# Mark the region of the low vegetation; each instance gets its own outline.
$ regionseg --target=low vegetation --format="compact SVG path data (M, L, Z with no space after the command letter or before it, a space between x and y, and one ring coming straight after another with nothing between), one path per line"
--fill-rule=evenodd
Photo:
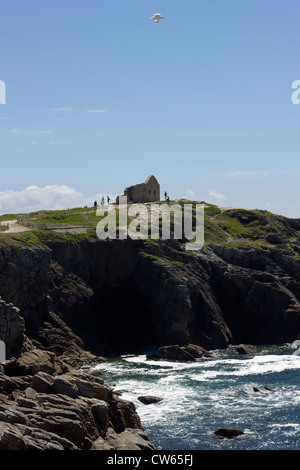
M225 210L211 204L201 201L204 206L204 223L205 243L206 247L211 244L222 245L229 247L251 247L266 250L276 247L298 258L300 254L300 219L291 219L262 210L230 209ZM97 214L94 207L84 207L63 210L39 211L26 214L9 214L0 216L0 246L45 246L50 241L56 240L78 242L84 240L97 239L96 232L96 227L101 218ZM16 233L6 233L7 226L2 223L11 220L17 220L19 224L27 228L28 232ZM196 205L196 201L176 200L169 204L178 204L182 207L187 203ZM161 216L158 220L157 232L161 233ZM134 217L132 216L127 218L127 227ZM196 221L196 215L194 210L193 215L194 221ZM173 226L171 217L171 233Z

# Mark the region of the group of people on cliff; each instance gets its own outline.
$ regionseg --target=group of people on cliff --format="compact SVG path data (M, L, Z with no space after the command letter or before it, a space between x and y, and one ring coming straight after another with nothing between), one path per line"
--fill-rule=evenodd
M101 205L102 209L104 208L105 204L105 199L103 196L101 199ZM96 199L94 203L94 208L97 209L98 205L98 203ZM110 202L110 198L108 195L107 197L107 204L108 206Z

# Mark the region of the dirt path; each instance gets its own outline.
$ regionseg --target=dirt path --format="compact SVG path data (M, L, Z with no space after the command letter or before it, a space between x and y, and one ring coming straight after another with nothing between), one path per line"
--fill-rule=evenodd
M233 210L233 209L237 210L241 208L238 207L219 207L219 209L223 212L229 210ZM252 211L255 209L242 209L245 210Z
M1 225L4 226L9 226L8 230L5 230L4 232L0 232L5 234L10 233L15 233L29 231L30 229L20 225L17 222L17 220L9 220L5 221L1 221Z

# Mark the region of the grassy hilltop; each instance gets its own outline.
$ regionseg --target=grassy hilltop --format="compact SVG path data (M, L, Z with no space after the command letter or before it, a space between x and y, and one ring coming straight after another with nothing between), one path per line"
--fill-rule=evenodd
M216 206L202 202L205 206L205 223L204 227L205 235L205 245L208 246L212 243L229 247L250 247L262 249L268 249L276 247L286 251L289 255L300 257L300 219L291 219L262 210L230 209L222 209ZM47 241L54 240L76 241L96 238L96 227L100 219L93 207L84 207L64 210L43 210L25 214L10 214L0 216L0 246L14 245L21 246L37 246L47 244ZM7 228L2 222L16 220L18 225L27 228L28 231L19 233L7 233ZM176 200L169 203L178 203L182 205L186 203L194 203L198 201ZM128 223L132 219L128 218Z

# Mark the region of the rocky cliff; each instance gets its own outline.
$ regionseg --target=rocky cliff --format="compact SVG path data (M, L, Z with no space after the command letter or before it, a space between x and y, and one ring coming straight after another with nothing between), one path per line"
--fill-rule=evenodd
M186 253L184 245L175 241L166 243L126 240L104 241L94 240L76 243L68 242L50 242L43 248L20 248L12 247L0 250L0 290L3 328L3 339L7 342L8 352L18 349L22 333L40 348L46 348L57 355L76 354L83 349L97 355L106 355L110 351L121 352L135 346L195 343L207 349L224 348L229 344L247 343L256 344L289 342L294 340L300 332L300 259L289 255L279 249L263 250L252 248L228 248L213 244L197 253ZM11 321L15 322L18 309L20 321L17 329L9 327L6 310L11 303Z
M42 247L3 247L0 252L0 338L6 342L8 359L0 375L2 399L5 403L0 410L1 415L0 442L7 447L7 442L22 442L21 446L45 447L50 436L32 437L33 429L40 429L57 435L57 447L120 448L125 445L120 436L132 436L137 448L150 448L135 410L110 391L105 394L98 392L100 385L85 376L79 377L74 373L74 367L101 360L98 356L127 352L146 345L196 344L206 349L225 348L230 344L248 343L257 344L292 342L300 334L300 259L276 247L268 249L248 248L233 248L212 244L199 252L187 253L183 244L176 241L164 242L122 240L104 241L92 239L79 242L49 241ZM60 400L77 400L79 413L63 418L77 423L77 435L62 430L64 426L54 426L50 418L65 406ZM40 378L37 374L46 374L47 390L36 386ZM89 395L82 393L81 381L88 383ZM92 427L86 425L89 416L94 416Z

